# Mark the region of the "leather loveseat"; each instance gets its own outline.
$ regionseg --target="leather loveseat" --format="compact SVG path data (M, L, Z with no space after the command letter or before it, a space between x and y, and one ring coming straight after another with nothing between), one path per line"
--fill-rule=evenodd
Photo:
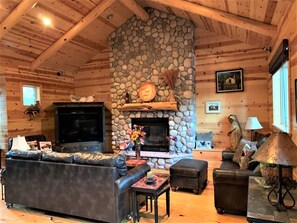
M249 176L256 176L260 174L253 171L254 167L250 167L246 170L241 170L239 165L232 161L233 156L235 152L226 151L222 151L222 162L220 168L215 168L213 171L214 195L215 208L219 214L223 214L225 212L245 215L247 210L248 184L249 180Z
M146 164L140 165L128 171L125 162L125 157L121 155L109 155L98 153L60 153L52 152L10 150L6 155L5 188L5 200L9 208L14 204L19 204L30 207L60 213L101 221L115 223L119 222L127 216L131 212L130 193L130 186L145 175L151 168Z
M227 150L222 152L222 162L219 168L215 168L213 171L214 195L214 199L215 207L218 213L221 214L225 212L246 215L247 210L248 188L249 176L262 176L258 168L256 168L259 164L258 162L253 160L248 163L247 169L241 169L238 163L233 162L233 157L237 152L227 151ZM265 142L270 135L270 133L264 135L255 131L254 140L257 150ZM241 141L237 144L239 145Z

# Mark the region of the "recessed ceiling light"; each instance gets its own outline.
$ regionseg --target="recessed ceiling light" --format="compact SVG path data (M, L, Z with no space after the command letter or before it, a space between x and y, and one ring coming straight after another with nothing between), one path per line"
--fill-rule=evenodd
M43 18L43 21L44 25L48 26L51 25L51 20L48 18Z
M105 17L109 20L113 18L113 14L109 14Z

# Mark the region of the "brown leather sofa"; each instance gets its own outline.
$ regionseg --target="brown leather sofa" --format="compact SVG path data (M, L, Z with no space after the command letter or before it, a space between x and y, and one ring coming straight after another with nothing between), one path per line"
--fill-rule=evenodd
M248 169L244 170L240 169L240 167L237 163L233 162L233 157L235 153L231 151L222 151L222 162L219 168L215 168L213 172L214 194L214 199L215 207L218 213L222 214L226 212L236 214L246 215L247 209L248 188L249 176L261 176L260 170L256 171L256 167L260 164L256 161L251 161L248 166ZM256 141L256 147L259 148L267 139L270 135L270 133L266 134L255 132L254 137L254 141Z
M214 199L215 207L218 213L222 214L226 212L229 213L245 215L247 210L248 184L249 176L256 176L260 173L254 173L255 164L251 165L248 170L241 170L238 164L232 161L232 158L235 152L223 151L222 154L222 162L220 168L215 168L213 172L214 194Z
M81 217L98 221L117 223L121 222L131 211L130 194L130 186L137 181L146 175L150 168L147 164L140 165L128 171L127 170L124 156L120 155L109 155L97 153L59 153L55 152L10 150L6 155L6 171L4 172L5 192L5 201L8 207L12 207L13 204L19 204L33 208Z

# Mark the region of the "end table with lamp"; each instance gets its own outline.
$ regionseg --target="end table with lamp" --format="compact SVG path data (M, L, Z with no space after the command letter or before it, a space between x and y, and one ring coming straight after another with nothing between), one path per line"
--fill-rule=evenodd
M251 132L251 141L255 141L254 140L253 134L254 130L261 129L263 128L259 121L257 117L248 117L245 127L246 130L250 130Z
M276 211L276 208L270 204L267 198L270 189L259 183L265 181L263 177L249 176L248 195L247 219L248 223L270 223L274 222L291 223L297 222L297 209L295 208L286 210L282 212ZM295 198L297 196L297 192L295 189L292 194Z
M297 147L291 138L287 133L283 132L278 132L270 135L270 137L264 142L253 156L252 158L257 161L261 163L273 164L277 165L278 169L278 176L274 178L276 178L276 183L272 185L270 191L267 193L266 200L263 200L263 196L260 194L253 196L252 186L250 181L249 189L248 208L248 218L249 222L293 222L289 219L293 219L297 223L297 215L295 206L295 202L296 192L291 190L296 188L296 182L291 179L287 177L282 177L282 170L283 166L297 166ZM255 199L252 197L256 197L256 201L263 203L262 208L257 208L258 215L255 217L251 216L251 209L253 209L251 202ZM285 221L281 221L277 220L278 216L286 216L289 220ZM288 217L287 213L291 213ZM267 210L272 210L268 212L267 214ZM268 214L269 218L266 218Z

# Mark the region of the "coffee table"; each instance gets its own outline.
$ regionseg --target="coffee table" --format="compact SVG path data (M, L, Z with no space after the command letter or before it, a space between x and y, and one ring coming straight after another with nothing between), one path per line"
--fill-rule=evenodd
M144 177L135 183L131 186L132 194L133 217L133 222L135 223L137 218L138 222L140 218L139 213L139 208L138 195L142 195L146 196L146 203L148 199L148 197L154 200L154 207L155 223L159 222L158 221L158 197L164 193L166 193L166 213L169 218L170 214L170 192L169 175L167 174L155 174L154 176L154 180L155 182L151 184L147 184L147 177Z

